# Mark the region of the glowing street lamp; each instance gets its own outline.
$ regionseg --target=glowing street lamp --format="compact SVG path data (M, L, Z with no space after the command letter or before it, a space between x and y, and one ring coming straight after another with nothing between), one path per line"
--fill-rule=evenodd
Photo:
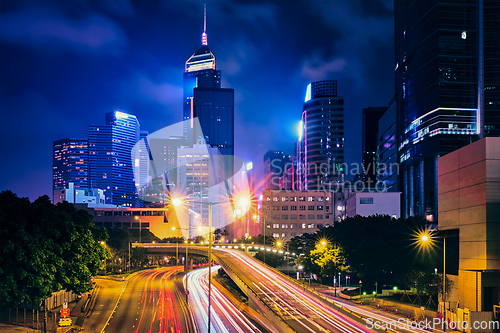
M432 233L427 230L423 230L425 231L420 231L416 233L417 238L416 242L420 248L432 247L435 243L435 237ZM443 321L446 322L446 306L445 308L446 300L446 243L446 239L443 235L443 294L442 298L443 300ZM446 330L446 326L443 326L443 329Z

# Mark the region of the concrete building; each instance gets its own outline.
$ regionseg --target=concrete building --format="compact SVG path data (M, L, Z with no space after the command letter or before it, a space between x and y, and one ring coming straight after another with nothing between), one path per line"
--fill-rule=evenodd
M391 193L385 192L355 192L350 197L345 200L345 217L353 217L357 215L363 216L380 215L388 215L396 219L400 218L400 202L401 192L395 192Z
M438 169L439 230L445 232L458 231L459 256L458 261L458 276L449 276L455 282L452 295L448 298L456 302L447 303L446 307L460 314L469 313L471 320L476 312L493 311L493 305L500 305L500 147L500 137L487 137L439 158ZM446 257L446 263L455 259Z
M90 207L86 204L76 204L76 208L87 210L92 216L93 221L97 227L109 229L122 228L126 227L130 229L139 230L148 230L160 239L175 237L185 237L180 226L174 210L168 206L164 208L110 208Z
M321 191L292 191L270 190L264 190L262 201L262 217L266 236L271 236L276 238L289 239L307 233L314 233L323 227L332 226L337 219L341 212L336 210L337 205L342 207L342 193L336 193Z
M75 188L74 184L72 182L68 183L66 188L54 190L54 204L66 201L70 203L83 203L87 204L92 207L116 207L116 205L106 204L105 199L104 191L100 189L91 189Z

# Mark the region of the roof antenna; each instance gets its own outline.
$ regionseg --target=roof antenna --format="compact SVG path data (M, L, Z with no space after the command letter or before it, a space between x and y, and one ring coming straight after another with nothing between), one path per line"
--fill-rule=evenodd
M207 45L207 41L206 26L206 2L204 5L204 32L202 34L202 45Z

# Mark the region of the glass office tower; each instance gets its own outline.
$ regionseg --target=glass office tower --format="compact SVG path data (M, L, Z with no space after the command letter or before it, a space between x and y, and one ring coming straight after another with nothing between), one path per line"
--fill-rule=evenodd
M437 220L437 158L468 144L484 135L498 135L500 127L499 75L498 33L500 20L498 2L487 0L407 0L403 1L395 0L395 77L398 123L398 155L401 166L401 181L403 216L419 215L431 221Z
M184 135L190 143L195 144L202 137L204 141L212 147L218 148L221 154L232 156L234 155L234 89L221 88L221 74L219 70L216 70L216 61L215 56L211 51L207 45L207 36L205 30L202 35L202 47L197 51L186 61L184 77L183 107ZM202 133L196 132L192 122L186 121L198 117ZM233 174L233 163L232 159L228 159L226 167L226 173L228 176Z
M301 159L300 174L303 184L301 189L310 190L321 190L326 185L340 181L344 172L344 102L343 97L337 97L337 80L326 80L310 83L307 88L301 122L300 136L298 154Z
M89 143L90 187L104 190L105 197L107 203L129 207L137 207L139 204L135 183L133 169L133 165L136 159L140 162L140 155L133 159L131 154L133 146L139 141L139 122L135 116L118 111L106 113L106 124L101 126L93 125L89 126Z

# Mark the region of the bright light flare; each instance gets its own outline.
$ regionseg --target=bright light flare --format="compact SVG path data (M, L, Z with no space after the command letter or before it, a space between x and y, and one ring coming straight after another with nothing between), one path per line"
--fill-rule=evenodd
M414 232L413 237L414 242L413 243L414 247L417 248L419 253L422 251L423 252L428 252L435 249L436 242L436 238L434 234L430 231L427 229L422 229Z
M179 198L173 198L171 201L172 204L177 207L178 206L182 205L182 200Z

